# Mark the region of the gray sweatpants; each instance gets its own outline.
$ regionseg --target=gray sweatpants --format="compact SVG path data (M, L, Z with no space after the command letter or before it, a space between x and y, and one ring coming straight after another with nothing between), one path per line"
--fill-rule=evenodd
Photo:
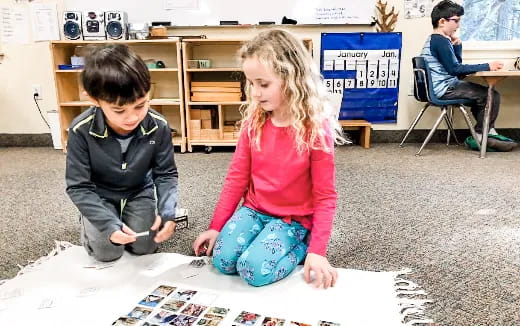
M138 237L135 242L125 245L118 245L114 244L109 240L110 234L101 232L83 216L80 216L81 234L81 242L89 255L94 257L96 260L106 262L116 260L122 256L125 249L135 254L140 255L149 254L155 252L158 246L153 239L156 233L152 231L150 229L154 222L156 214L155 211L155 200L147 196L138 196L125 202L115 203L103 200L104 206L120 218L122 222L134 231L138 233L150 230L150 234L149 236Z

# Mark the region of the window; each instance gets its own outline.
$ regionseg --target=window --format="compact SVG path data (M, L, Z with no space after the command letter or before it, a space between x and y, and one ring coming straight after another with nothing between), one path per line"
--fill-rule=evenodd
M463 17L463 23L461 27L461 40L466 41L520 41L520 0L464 0L462 5L464 6L465 13Z

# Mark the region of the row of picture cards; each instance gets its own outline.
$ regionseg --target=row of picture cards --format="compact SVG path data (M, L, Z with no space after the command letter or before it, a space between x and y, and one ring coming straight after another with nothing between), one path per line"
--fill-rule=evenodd
M250 311L235 311L228 307L221 307L213 306L212 303L217 299L218 295L212 293L167 285L160 285L139 301L135 307L126 315L115 320L111 325L120 326L164 326L168 325L179 326L215 326L219 325L250 326L311 326L312 324L304 321L288 320L271 316L266 316ZM340 326L340 324L321 320L316 326Z

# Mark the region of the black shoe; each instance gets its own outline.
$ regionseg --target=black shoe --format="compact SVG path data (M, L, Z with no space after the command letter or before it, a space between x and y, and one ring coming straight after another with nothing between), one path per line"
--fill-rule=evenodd
M507 152L513 150L516 146L517 148L517 143L512 141L505 141L497 139L492 137L488 137L487 144L487 146L501 152Z

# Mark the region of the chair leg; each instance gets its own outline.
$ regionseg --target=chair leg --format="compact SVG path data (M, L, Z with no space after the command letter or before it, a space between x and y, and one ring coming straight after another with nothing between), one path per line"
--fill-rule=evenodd
M444 118L447 112L446 107L443 107L441 111L441 113L438 118L431 130L427 136L418 152L414 155L419 156L421 152L426 145L430 140L441 122Z
M449 146L451 133L452 128L450 128L450 122L448 121L453 121L453 113L452 106L449 106L449 108L445 117L447 127L447 132L446 145Z
M453 106L450 106L450 108L445 117L445 120L448 127L448 134L447 141L447 145L449 145L450 134L450 130L453 135L453 137L457 145L460 145L460 143L456 135L453 125ZM451 113L449 112L450 110L451 112Z
M470 132L472 136L475 140L479 150L480 150L480 143L478 140L478 138L476 132L470 119L468 114L463 106L460 106L458 107L465 119L467 125L470 130Z
M399 147L403 147L404 144L406 140L421 118L426 110L430 105L429 103L424 106L424 107L418 114L415 119L410 126L402 141L399 146Z

